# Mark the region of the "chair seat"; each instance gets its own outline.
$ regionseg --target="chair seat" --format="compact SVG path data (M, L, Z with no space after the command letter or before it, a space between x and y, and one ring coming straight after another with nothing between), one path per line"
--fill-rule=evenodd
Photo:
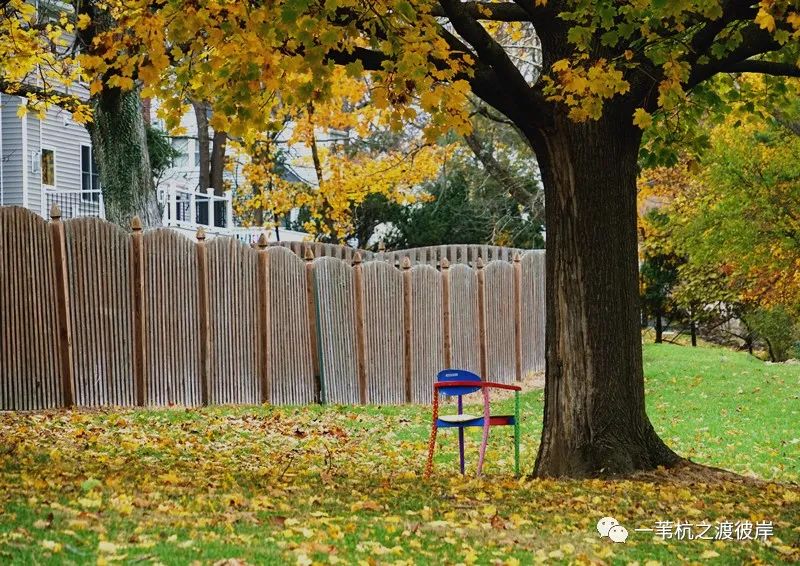
M437 419L437 426L441 428L460 427L482 427L484 423L484 417L466 414L459 415L440 415ZM512 415L491 415L489 421L489 426L513 426L515 423L515 417Z
M460 423L480 418L482 417L468 414L453 414L451 415L440 415L439 419L446 422L455 423Z

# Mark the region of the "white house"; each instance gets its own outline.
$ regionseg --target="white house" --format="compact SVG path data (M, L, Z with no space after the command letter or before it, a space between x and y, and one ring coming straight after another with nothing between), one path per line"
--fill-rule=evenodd
M42 120L33 112L21 114L18 108L27 102L22 97L0 94L0 206L15 205L27 208L45 217L54 203L59 205L65 218L84 216L105 217L103 199L90 137L86 128L72 120L70 112L53 107L49 108ZM232 193L235 189L235 176L232 190L216 196L213 190L198 191L199 163L196 122L192 114L187 114L182 121L187 134L172 138L173 146L183 153L157 181L157 195L163 211L163 224L191 236L202 226L210 236L229 235L248 241L258 238L263 229L238 227L233 216ZM266 232L270 240L300 241L306 239L305 233L280 228Z

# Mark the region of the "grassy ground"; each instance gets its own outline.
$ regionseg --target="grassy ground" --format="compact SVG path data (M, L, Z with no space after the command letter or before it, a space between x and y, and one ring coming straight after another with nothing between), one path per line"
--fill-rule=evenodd
M800 478L800 366L766 365L745 355L717 349L647 345L645 355L649 412L658 431L676 450L698 461L781 483L747 483L698 480L663 472L652 481L536 481L513 478L510 429L493 429L484 480L456 477L455 432L443 431L433 479L421 480L427 442L429 410L421 407L210 408L199 410L129 410L0 415L0 561L25 564L102 562L184 564L196 561L203 563L462 563L466 564L569 563L789 563L800 558L800 490L795 482ZM634 528L653 528L656 521L700 523L773 521L774 535L766 541L665 540ZM542 393L534 390L523 395L523 463L528 471L535 457L541 425ZM616 517L631 533L626 544L615 544L596 535L595 522L606 514ZM474 467L479 431L468 435L468 454ZM513 408L510 400L500 403L500 411Z

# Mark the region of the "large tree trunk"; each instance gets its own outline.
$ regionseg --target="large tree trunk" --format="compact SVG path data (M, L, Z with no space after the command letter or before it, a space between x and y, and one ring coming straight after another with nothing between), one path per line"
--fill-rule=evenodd
M93 121L89 128L93 148L96 154L107 220L117 224L127 229L133 217L138 215L144 227L161 225L161 215L157 200L147 148L145 126L141 109L139 90L126 91L114 88L103 90L93 98Z
M553 129L541 131L531 140L536 150L545 186L547 250L546 263L547 286L546 375L544 428L534 473L538 476L585 476L622 474L677 462L680 458L658 438L645 412L639 311L636 196L637 160L641 132L632 124L629 110L610 107L600 121L577 124L557 115Z

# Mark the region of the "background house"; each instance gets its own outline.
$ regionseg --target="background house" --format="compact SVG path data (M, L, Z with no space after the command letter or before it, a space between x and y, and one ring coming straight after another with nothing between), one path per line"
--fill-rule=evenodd
M99 175L89 134L85 127L73 120L69 112L55 107L50 107L42 118L33 112L22 113L19 108L27 103L23 97L0 94L0 205L13 205L25 207L45 217L54 203L59 205L65 218L84 216L106 217L100 185ZM202 226L210 236L229 235L247 241L256 240L264 228L237 226L232 207L233 193L236 189L237 171L226 173L229 189L199 191L199 146L197 142L197 123L193 114L187 113L182 120L185 134L171 138L172 146L181 153L155 182L164 225L192 236ZM269 240L301 241L307 234L286 229L268 231ZM158 126L160 121L153 119L152 124Z

